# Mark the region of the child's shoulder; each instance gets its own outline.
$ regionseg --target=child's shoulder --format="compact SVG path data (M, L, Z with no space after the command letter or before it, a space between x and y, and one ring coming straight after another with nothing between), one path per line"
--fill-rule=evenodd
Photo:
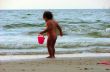
M45 23L53 23L55 21L53 20L49 20Z
M53 23L51 22L53 21L49 20L45 23L48 24Z
M55 20L50 20L46 22L48 23L46 24L57 24L59 23Z

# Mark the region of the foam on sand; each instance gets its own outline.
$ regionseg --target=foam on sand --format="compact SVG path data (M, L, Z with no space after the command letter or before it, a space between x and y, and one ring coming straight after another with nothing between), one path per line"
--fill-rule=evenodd
M44 58L48 55L7 55L5 56L0 56L0 62L4 62L13 61L24 61L37 60L41 60L42 58L42 60L47 58ZM66 58L64 59L69 58L75 58L73 59L80 58L88 58L95 57L93 58L97 57L95 58L101 58L105 57L110 58L110 53L85 53L81 54L62 54L56 55L56 59Z

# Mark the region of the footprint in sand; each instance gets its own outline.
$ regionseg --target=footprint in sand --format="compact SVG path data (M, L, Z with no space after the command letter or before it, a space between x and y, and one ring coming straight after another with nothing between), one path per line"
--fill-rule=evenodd
M37 71L34 69L32 69L32 71Z
M3 69L4 72L6 69Z
M104 69L106 70L110 70L110 69Z
M25 69L22 69L22 71L25 71Z
M18 63L21 64L25 64L23 63Z
M88 70L88 68L84 68L84 70Z

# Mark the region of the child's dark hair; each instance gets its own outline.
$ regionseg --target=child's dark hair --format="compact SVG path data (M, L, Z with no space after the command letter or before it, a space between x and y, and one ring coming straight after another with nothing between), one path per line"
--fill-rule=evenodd
M43 15L43 18L52 19L53 19L53 15L52 12L48 11L45 11Z

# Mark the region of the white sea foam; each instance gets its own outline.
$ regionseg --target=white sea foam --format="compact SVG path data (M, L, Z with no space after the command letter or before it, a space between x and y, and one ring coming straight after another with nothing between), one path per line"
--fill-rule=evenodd
M15 61L27 61L38 60L42 60L40 59L44 60L47 55L8 55L6 56L0 56L0 62L8 62L12 61L10 62ZM110 53L84 53L82 54L64 54L56 55L56 59L65 58L65 59L70 58L76 59L77 58L91 58L93 57L96 58L94 57L99 58L107 58L105 57L110 58Z

